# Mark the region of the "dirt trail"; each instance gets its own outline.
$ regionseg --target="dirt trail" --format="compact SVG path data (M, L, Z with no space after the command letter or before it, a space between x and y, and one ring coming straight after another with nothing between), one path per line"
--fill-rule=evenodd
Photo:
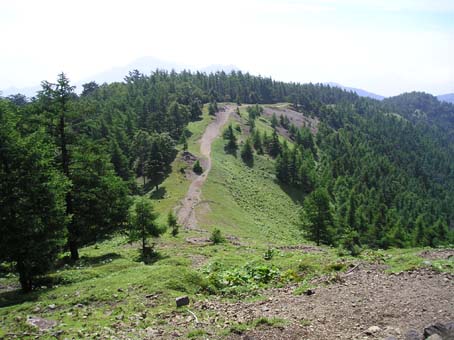
M202 163L205 171L199 176L196 177L191 184L185 197L182 201L177 214L179 223L185 228L190 229L197 229L197 222L195 214L195 208L201 201L201 188L206 180L211 168L211 145L215 138L219 136L221 129L228 120L230 115L235 109L231 106L226 106L218 112L217 112L215 120L209 124L200 140L200 150L201 154L204 159Z

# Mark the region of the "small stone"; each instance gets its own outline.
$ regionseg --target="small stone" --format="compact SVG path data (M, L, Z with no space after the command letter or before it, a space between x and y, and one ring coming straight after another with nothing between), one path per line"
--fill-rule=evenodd
M436 334L434 334L425 339L428 340L443 340L443 339L440 335Z
M56 305L55 304L51 304L47 307L52 310L56 309Z
M35 313L41 312L39 311L41 310L39 306L36 306L33 310L34 314Z
M189 297L187 296L183 296L181 297L177 297L175 301L176 301L176 306L179 307L184 306L189 304Z
M368 335L372 335L381 331L381 328L377 326L372 326L370 327L364 332Z
M40 330L46 330L51 328L58 324L57 323L57 322L53 320L44 319L44 318L30 316L27 320L27 324L29 324L29 325L37 328Z

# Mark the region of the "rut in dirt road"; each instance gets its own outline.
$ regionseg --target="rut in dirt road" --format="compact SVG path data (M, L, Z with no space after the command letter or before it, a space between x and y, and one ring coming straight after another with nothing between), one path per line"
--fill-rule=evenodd
M193 229L197 229L197 222L195 214L195 209L201 200L201 189L211 169L211 145L215 138L219 136L222 127L225 125L234 109L232 106L225 106L221 111L217 112L215 120L208 125L200 141L200 150L201 154L204 159L204 172L192 182L185 197L181 202L181 206L178 211L178 221L184 228Z

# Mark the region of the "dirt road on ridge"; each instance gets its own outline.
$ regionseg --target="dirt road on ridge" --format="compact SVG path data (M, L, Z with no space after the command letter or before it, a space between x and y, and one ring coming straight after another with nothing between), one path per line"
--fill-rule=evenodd
M225 125L234 110L233 106L226 106L218 112L217 111L215 120L208 125L200 141L200 151L203 158L204 171L201 175L196 177L191 184L185 197L182 201L177 214L179 224L188 229L197 229L197 222L195 214L195 209L201 200L201 189L211 169L211 145L215 138L219 136L221 132L221 128Z

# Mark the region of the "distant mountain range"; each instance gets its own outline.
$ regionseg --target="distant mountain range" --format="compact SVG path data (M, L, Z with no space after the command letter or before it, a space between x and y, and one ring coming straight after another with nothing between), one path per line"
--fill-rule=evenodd
M354 92L360 96L363 97L367 97L379 100L381 100L385 98L385 96L380 95L361 89L350 87L344 86L340 84L334 82L324 83L332 87L337 87L341 88L345 90Z
M446 94L437 96L437 98L441 101L448 102L454 104L454 93L448 93L450 94Z
M227 65L217 64L200 67L175 63L161 60L153 57L142 57L127 65L113 68L94 75L75 83L77 90L81 90L83 84L91 81L95 81L100 84L105 83L109 83L123 81L125 76L127 76L129 72L136 69L144 74L149 74L157 69L164 70L174 70L178 72L184 70L198 71L208 73L219 71L223 71L229 73L234 70L237 71L239 70L235 65ZM11 87L1 91L3 96L7 96L19 93L26 95L28 97L33 97L42 88L38 85L36 86L21 88Z
M82 80L76 83L77 89L80 91L82 87L81 85L91 81L95 81L100 84L123 81L124 77L131 71L136 69L144 74L149 74L157 69L166 70L174 70L178 72L184 70L199 71L207 73L222 71L227 73L240 70L235 65L228 65L216 64L203 67L198 67L190 65L179 64L162 60L154 57L147 56L140 58L125 66L115 67ZM348 91L352 91L362 97L367 97L379 100L383 100L385 96L373 93L362 89L346 86L333 82L323 83L334 87L338 87ZM3 96L8 96L14 94L20 93L30 97L35 96L37 91L41 89L39 85L30 87L22 88L11 87L1 91ZM454 93L436 96L441 101L454 103Z

